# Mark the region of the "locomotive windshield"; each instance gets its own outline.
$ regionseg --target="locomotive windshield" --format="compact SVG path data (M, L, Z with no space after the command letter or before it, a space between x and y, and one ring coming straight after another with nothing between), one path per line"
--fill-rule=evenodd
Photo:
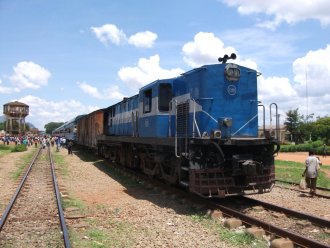
M172 98L172 88L171 84L166 83L162 83L160 84L159 85L159 90L158 107L159 111L169 111L169 104Z
M144 92L143 105L143 113L150 113L151 111L152 97L152 93L151 89L149 90L148 90Z

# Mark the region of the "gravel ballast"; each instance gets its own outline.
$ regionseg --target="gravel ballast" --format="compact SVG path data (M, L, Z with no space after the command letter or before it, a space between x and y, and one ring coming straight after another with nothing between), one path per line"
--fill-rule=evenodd
M60 188L66 207L65 213L70 232L70 239L73 247L190 247L257 247L252 244L237 246L221 236L218 229L210 225L210 221L206 222L200 220L196 210L192 209L192 204L172 195L150 189L135 179L127 179L114 170L112 165L88 156L82 152L74 151L74 155L68 155L65 148L56 153L54 148L55 160L60 154L65 160L56 164ZM311 213L324 218L329 217L329 200L324 199L304 197L298 192L274 188L271 193L252 197L304 212ZM0 158L0 182L1 190L0 195L1 211L15 189L13 188L15 184L9 175L14 170L15 162L22 153L12 153Z

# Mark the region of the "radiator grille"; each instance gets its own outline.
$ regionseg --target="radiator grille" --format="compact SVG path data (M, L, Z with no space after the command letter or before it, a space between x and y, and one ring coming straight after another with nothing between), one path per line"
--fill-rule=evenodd
M181 103L177 105L177 134L178 138L184 138L188 136L188 128L189 110L189 103L187 102L183 103Z

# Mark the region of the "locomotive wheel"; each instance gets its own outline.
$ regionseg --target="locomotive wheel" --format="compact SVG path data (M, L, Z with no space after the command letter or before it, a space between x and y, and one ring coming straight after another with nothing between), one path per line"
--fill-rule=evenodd
M161 174L161 178L163 179L170 184L175 184L178 180L178 174L176 168L170 168L170 173L166 173L165 169L166 165L165 163L158 163L157 166L159 167Z
M157 171L158 165L156 163L152 162L143 154L140 158L140 164L142 171L146 174L151 176L155 176L158 170Z

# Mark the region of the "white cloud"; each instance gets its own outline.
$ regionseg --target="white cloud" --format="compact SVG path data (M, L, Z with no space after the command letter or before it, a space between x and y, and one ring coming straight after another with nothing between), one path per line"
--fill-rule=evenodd
M84 82L77 82L78 85L81 90L86 93L95 98L102 99L103 97L96 87L94 87Z
M223 57L225 54L229 55L232 53L237 53L234 48L229 46L225 47L224 43L217 37L212 33L200 32L195 35L194 40L187 43L182 47L183 57L184 55L184 60L189 66L194 67L198 67L207 64L212 64L219 63L218 60L219 57ZM257 66L255 62L251 60L240 60L238 56L235 63L255 69L257 69Z
M330 100L330 45L327 45L325 49L321 49L314 51L310 51L303 57L297 59L293 62L292 67L294 75L294 82L290 82L289 78L279 77L260 77L258 85L259 99L267 106L273 102L277 103L279 108L282 112L283 119L285 118L285 114L288 110L298 108L300 114L307 115L313 113L317 116L329 116ZM307 93L306 90L306 79L307 81Z
M17 100L29 105L29 115L25 121L30 122L34 125L40 130L44 130L44 125L50 122L64 122L69 120L80 114L86 114L100 108L97 106L86 106L79 102L75 100L67 100L58 102L52 101L34 96L29 95Z
M158 36L154 33L149 31L144 31L146 32L139 32L129 37L128 42L128 43L133 45L137 47L142 47L149 48L153 47L154 43Z
M0 80L0 93L3 94L10 94L14 92L18 92L21 91L17 88L8 87L4 86L1 86L2 82L2 80Z
M307 82L307 95L312 96L319 97L330 93L330 45L328 44L325 49L321 49L314 51L309 51L304 57L296 59L293 63L294 81L297 83L295 87L301 96L306 96L306 80Z
M237 7L239 13L243 15L258 14L264 14L275 17L271 20L269 20L259 23L258 26L259 26L271 29L275 29L277 26L283 22L287 22L288 24L292 24L309 19L313 19L317 20L324 26L330 24L330 1L326 0L289 0L266 1L254 0L221 0L229 6Z
M9 79L14 86L21 90L24 89L28 88L33 89L37 89L48 84L48 81L51 75L51 73L46 69L41 66L30 61L22 61L24 62L20 62L12 69L14 70L14 74L9 77Z
M267 102L268 104L274 102L286 102L293 101L291 100L297 98L297 94L296 92L290 83L289 79L284 77L271 77L265 78L264 76L260 76L258 79L258 89L259 99L263 102Z
M120 91L118 86L114 85L109 87L105 89L101 92L95 87L90 85L85 82L77 82L78 85L81 90L87 94L95 98L100 99L109 99L114 101L118 100L122 100L122 99L124 96Z
M185 71L181 70L183 69L177 68L167 70L160 67L160 58L158 54L152 56L148 59L144 58L139 59L137 67L124 67L119 70L118 74L120 79L130 88L132 92L137 92L139 88L158 79L162 79L171 78L178 76Z
M106 24L100 27L91 27L92 31L94 32L96 36L103 44L107 45L109 41L117 45L123 44L127 39L125 34L122 30L118 29L116 25L110 24Z
M95 34L99 41L103 43L104 45L108 45L109 43L110 42L116 45L119 45L127 43L136 47L146 48L150 48L153 47L154 43L158 36L154 33L150 31L139 32L133 35L131 35L128 39L127 37L123 30L119 29L116 25L112 24L106 24L100 27L91 27L92 32Z

